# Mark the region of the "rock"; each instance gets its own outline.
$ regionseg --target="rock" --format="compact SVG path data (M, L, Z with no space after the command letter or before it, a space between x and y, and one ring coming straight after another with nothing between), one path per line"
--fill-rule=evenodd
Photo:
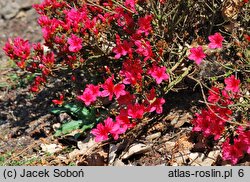
M5 7L8 2L8 0L1 0L0 3L0 11L1 10ZM2 14L1 11L0 12L0 14Z
M9 19L11 19L15 17L19 11L20 9L20 5L18 3L14 2L8 1L7 5L6 3L4 7L0 9L1 14L4 18L8 20Z
M19 5L21 9L28 9L32 8L33 3L34 4L36 4L42 1L40 0L15 0L15 2Z
M190 113L186 113L182 115L175 124L174 126L175 128L179 128L185 124L185 123L189 123L192 118L192 115Z

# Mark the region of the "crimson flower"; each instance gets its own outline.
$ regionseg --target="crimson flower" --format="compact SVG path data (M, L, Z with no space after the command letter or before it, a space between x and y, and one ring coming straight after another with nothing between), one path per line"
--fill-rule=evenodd
M217 103L220 99L220 89L216 87L212 87L210 91L209 89L209 93L208 100L210 103Z
M230 91L234 92L232 93L237 93L239 90L240 80L235 78L235 77L236 76L232 75L231 76L225 79L224 81L226 85L225 90Z
M208 38L210 42L208 45L208 47L212 49L217 48L222 48L222 41L224 40L223 36L219 33L215 33L214 35L210 35Z
M169 78L169 76L166 72L166 67L161 67L153 66L153 68L149 70L149 72L148 73L155 79L157 84L159 84L164 80L168 80Z
M47 67L51 67L55 62L55 59L54 54L55 53L51 52L47 54L42 56L42 60L41 60L43 64L49 66Z
M3 49L5 51L6 55L10 57L12 59L18 59L18 58L22 60L22 62L23 62L28 59L28 58L30 54L30 45L28 41L29 40L20 39L22 38L18 37L14 39L12 43L12 40L10 39L8 39L8 41L5 45Z
M115 55L115 59L119 59L122 56L126 56L128 53L131 58L132 54L132 43L125 40L122 44L120 38L120 36L118 35L116 35L116 47L113 48L113 52L117 55Z
M135 119L142 119L145 112L145 106L143 105L139 105L141 104L137 103L133 105L129 105L128 108L128 115Z
M250 35L246 34L244 34L244 38L249 42L250 42Z
M191 48L190 51L191 52L189 56L188 57L189 59L195 61L198 66L206 56L203 51L202 47L200 45L199 47Z
M83 42L82 38L77 37L76 35L72 34L70 38L68 38L68 44L70 45L69 47L69 51L74 52L78 52L82 47L82 40Z
M146 36L150 33L151 29L152 31L151 22L153 18L152 19L152 15L147 15L144 17L142 17L138 19L138 24L139 26L136 33L138 34L142 34L143 32Z
M142 76L143 70L142 71L141 61L138 59L135 60L127 60L123 62L123 67L121 71L120 70L120 75L124 77L123 82L125 84L129 84L136 85L138 82L139 86L142 80Z
M214 140L218 140L223 132L225 128L225 120L229 117L225 114L229 114L228 108L227 110L223 110L223 109L217 106L216 105L216 109L214 106L213 111L203 109L200 114L196 113L196 117L192 122L194 126L193 129L193 131L202 131L205 137L212 136L214 136ZM219 115L220 117L220 118L216 116ZM214 114L216 113L217 115ZM224 119L219 119L222 118Z
M61 93L60 98L59 100L56 99L52 100L53 103L57 105L62 105L64 101L64 95L62 94Z
M128 105L132 103L132 102L135 98L135 96L134 95L129 93L130 92L126 92L126 94L121 96L117 99L118 103L120 106L123 105Z
M230 142L229 138L223 143L222 148L222 156L223 160L228 160L234 165L236 164L241 157L243 157L243 150L245 147L245 143L238 139L234 139L233 141L233 144L230 144Z

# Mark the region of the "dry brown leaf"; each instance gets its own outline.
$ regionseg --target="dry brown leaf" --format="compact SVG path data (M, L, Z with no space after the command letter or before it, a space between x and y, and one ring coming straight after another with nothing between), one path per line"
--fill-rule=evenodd
M116 152L118 148L116 145L112 144L110 144L109 152L108 163L111 164L113 163L116 157Z
M160 137L161 136L161 132L158 132L147 136L146 139L147 141L151 141Z
M202 153L197 153L199 152L194 153L190 153L189 157L190 159L191 160L189 164L193 166L212 166L216 161L220 153L220 151L218 150L214 151L212 151L209 153L207 157Z
M123 154L121 158L123 159L127 159L133 155L135 154L139 154L147 152L151 149L151 146L150 145L146 145L141 143L137 144L135 144L129 148L128 153L127 151L124 155Z
M61 145L53 144L41 144L42 151L47 152L52 154L58 152L62 151L63 147Z
M177 122L174 126L174 128L179 128L185 124L185 123L189 123L192 118L192 115L190 113L186 113L182 115L183 116L179 118Z
M70 153L69 152L69 157L72 161L73 160L79 155L82 155L87 153L89 149L90 150L94 145L95 147L96 143L93 138L92 136L88 136L84 141L79 141L78 140L77 145L79 149L76 149Z
M106 153L102 151L103 152L93 153L91 155L87 156L83 156L80 160L76 162L77 166L106 166L106 163L107 153Z

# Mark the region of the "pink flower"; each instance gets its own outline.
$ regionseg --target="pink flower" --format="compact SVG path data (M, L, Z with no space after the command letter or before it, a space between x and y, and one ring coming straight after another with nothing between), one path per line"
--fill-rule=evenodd
M147 100L145 102L146 105L149 105L147 109L148 112L151 112L156 111L157 114L161 114L163 111L163 107L162 107L165 102L165 99L163 98L156 98L156 95L154 87L153 89L151 89L149 94L147 94Z
M116 122L120 124L121 130L121 132L122 130L124 134L125 133L127 129L132 128L135 126L135 123L131 123L128 117L128 113L127 110L123 109L119 112L121 113L117 116L116 117Z
M208 101L212 103L217 103L220 99L220 89L216 87L212 87L210 91L209 89L209 92Z
M104 125L101 123L98 124L96 129L94 129L90 132L94 135L95 135L95 141L97 142L101 141L108 140L108 137L110 133L116 141L117 140L119 136L119 134L121 134L125 132L123 128L121 128L119 123L115 122L113 122L112 118L108 117L105 121L104 119Z
M208 38L210 42L208 46L208 47L212 49L217 48L222 48L222 41L224 40L223 36L219 33L215 33L214 35L210 35Z
M118 135L122 133L120 129L120 125L118 123L114 122L113 122L112 118L109 117L104 121L106 130L113 136L116 141L118 139Z
M30 45L28 41L29 40L20 39L22 38L18 37L14 39L12 43L12 40L10 39L8 39L8 41L5 45L3 49L5 51L6 55L10 57L12 59L18 59L18 58L22 60L22 62L23 62L28 59L28 58L30 54Z
M200 46L196 48L191 48L190 52L191 52L189 56L188 57L189 59L195 61L198 66L206 56L203 51L202 47Z
M135 0L126 0L125 2L125 6L132 10L134 12L136 12L135 5L136 5Z
M166 67L161 67L153 66L153 68L149 70L149 72L148 73L155 79L157 84L159 84L164 80L168 80L169 78L169 76L166 72Z
M86 88L82 95L78 96L77 98L85 103L85 105L89 106L91 103L96 101L96 97L93 93L92 90L91 90L88 88Z
M227 109L226 111L219 107L213 108L214 111L208 110L203 109L201 113L200 114L196 113L196 117L192 122L194 126L193 129L193 131L202 131L205 137L212 136L214 136L214 140L218 140L223 132L225 128L225 120L228 119L227 113ZM223 120L216 116L215 113L220 116L220 117L226 119L224 120Z
M115 59L119 59L122 56L126 56L128 53L131 58L132 54L132 43L125 40L122 44L119 36L120 35L116 35L116 47L113 48L113 52L117 55L115 55Z
M68 44L70 45L69 47L69 51L74 52L78 52L82 47L82 40L83 42L82 38L80 38L76 36L73 34L72 34L70 38L68 40Z
M230 142L229 138L223 143L222 148L222 156L223 160L228 160L234 165L236 164L241 157L243 157L243 150L245 146L245 145L242 141L238 139L234 139L233 144L230 144Z
M85 20L87 17L87 13L86 15L85 9L82 9L84 8L78 9L73 8L70 10L65 12L67 19L68 22L70 22L78 24L81 20Z
M233 93L237 93L238 92L240 87L239 88L240 83L240 80L235 78L234 74L233 76L232 74L231 76L225 79L224 81L226 85L225 90L235 92Z
M129 105L128 108L128 115L135 119L142 119L145 112L145 106L143 105L139 105L141 104L137 103L134 105Z
M126 91L123 89L125 89L125 85L123 84L116 84L114 87L114 93L117 99L121 96L126 94Z
M157 114L161 114L163 111L163 107L161 106L165 103L165 99L163 98L156 98L156 99L150 106L150 111L149 112L157 111L156 112Z
M106 140L108 140L108 135L109 133L105 126L101 123L100 122L94 130L93 128L91 132L94 136L95 134L95 141L98 142Z
M136 40L135 43L136 47L137 45L136 53L138 53L140 55L145 57L144 61L145 59L145 61L149 59L149 58L153 56L152 49L149 41L140 40Z
M120 106L123 105L128 105L132 103L134 100L135 98L136 97L128 92L126 92L126 94L119 97L119 99L117 99L118 103Z
M85 87L90 90L95 97L97 97L101 95L101 92L98 90L100 90L100 86L98 85L96 86L92 84L89 84Z
M120 75L124 77L123 82L125 84L130 84L134 85L139 84L139 86L142 80L142 76L143 72L141 64L141 61L138 59L135 60L127 60L123 62L123 67L121 71L120 70Z
M146 36L150 33L152 29L151 24L152 18L153 20L152 15L147 15L144 17L142 17L138 19L138 24L139 26L136 33L139 34L145 33Z
M111 78L108 78L102 86L103 90L104 89L101 93L101 96L104 97L109 96L109 100L112 100L114 93L117 99L122 95L125 95L126 93L127 92L123 89L125 89L125 85L121 84L118 84L114 85L112 79L113 81L113 77L109 77Z

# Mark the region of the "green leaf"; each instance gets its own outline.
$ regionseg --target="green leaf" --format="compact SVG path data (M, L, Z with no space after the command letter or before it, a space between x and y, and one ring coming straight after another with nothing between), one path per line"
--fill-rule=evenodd
M89 110L85 107L81 109L83 110L81 111L82 115L87 116L90 114Z
M59 115L61 113L69 111L68 110L62 107L59 107L51 109L51 111L50 112L54 114Z
M83 125L83 127L81 129L83 132L89 129L92 129L95 125L95 123L90 123L92 124Z
M76 120L71 120L71 121L64 124L56 131L55 136L59 136L63 134L67 134L73 131L74 130L79 129L81 126L83 122L80 120L74 121Z
M63 107L67 109L73 114L73 113L76 114L77 114L77 111L78 113L81 109L82 108L78 105L74 103L67 103L69 104L65 104Z

